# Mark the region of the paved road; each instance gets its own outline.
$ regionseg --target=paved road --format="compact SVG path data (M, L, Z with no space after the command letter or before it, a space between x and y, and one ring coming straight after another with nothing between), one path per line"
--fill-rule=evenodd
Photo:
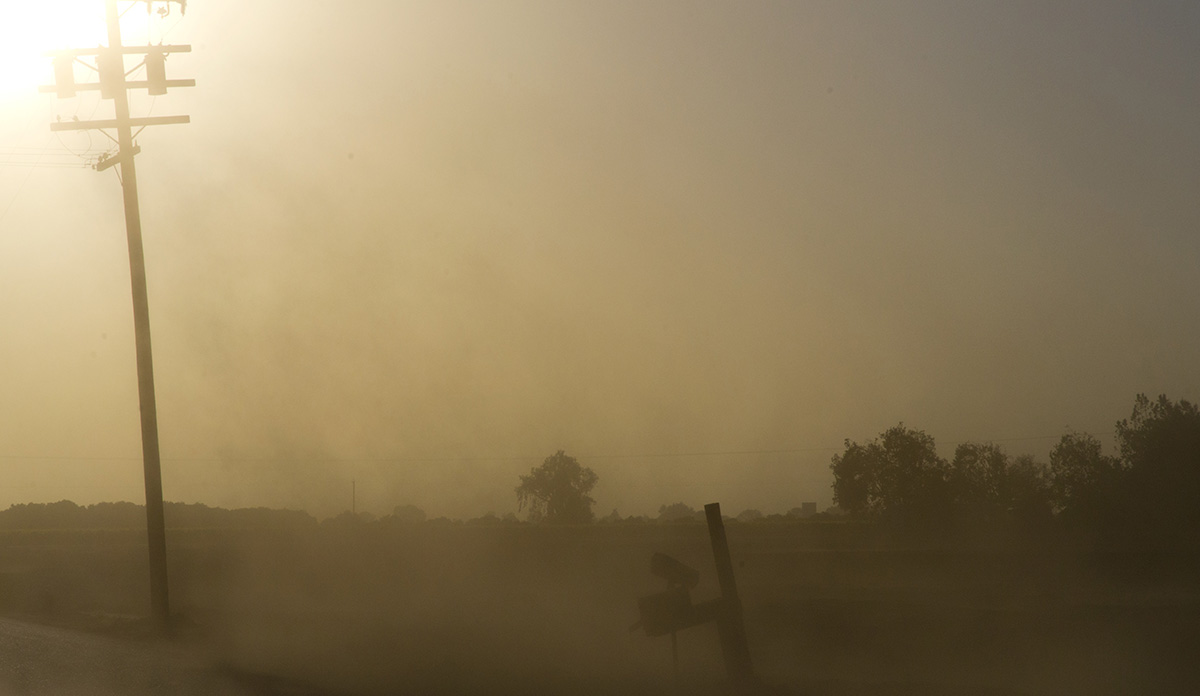
M265 694L305 694L311 692L268 679L237 674L214 664L195 651L174 644L124 640L0 618L0 696L106 696L110 695L137 696L153 694L221 696L261 696Z

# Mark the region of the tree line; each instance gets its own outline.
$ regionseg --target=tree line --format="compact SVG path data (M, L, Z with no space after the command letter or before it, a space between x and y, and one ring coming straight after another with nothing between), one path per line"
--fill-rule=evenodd
M964 535L999 532L1037 536L1056 529L1102 544L1143 548L1197 546L1200 541L1200 411L1194 403L1138 394L1130 417L1116 423L1116 454L1105 454L1096 436L1077 432L1064 433L1044 463L1029 455L1011 456L997 443L959 443L951 459L940 457L933 436L900 423L868 442L845 441L843 451L831 457L835 511L886 529L922 535ZM591 493L600 479L597 474L560 450L524 475L515 489L519 511L527 510L530 523L585 524L596 521ZM412 505L401 505L385 518L347 512L319 523L308 512L259 508L227 510L198 504L166 503L166 523L174 528L344 528L370 523L405 527L426 523L425 513ZM0 529L88 529L145 527L144 507L125 502L80 506L68 501L44 504L18 504L0 512ZM662 506L657 517L621 518L615 510L601 522L682 522L702 520L703 514L682 502ZM744 522L791 520L814 517L798 508L785 515L766 515L750 509L735 518ZM520 523L511 512L502 518L490 513L467 524ZM831 512L817 514L815 519L831 519ZM452 523L442 517L428 523Z
M104 502L83 506L68 500L58 502L15 504L0 512L0 530L34 530L49 529L66 530L89 529L144 529L146 524L145 506L128 502ZM164 515L168 527L200 529L303 529L317 526L317 520L305 511L258 508L227 509L196 503L165 502Z
M939 455L933 436L900 423L869 442L844 441L844 450L831 458L836 509L885 530L926 537L1023 536L1034 538L1060 531L1092 543L1133 548L1195 548L1200 542L1200 411L1194 403L1136 395L1131 416L1115 423L1116 454L1104 454L1099 439L1088 433L1068 432L1053 446L1045 463L1029 455L1012 456L994 442L960 443L949 460ZM594 521L592 491L599 477L561 450L520 478L516 491L520 508L528 508L531 522L580 524ZM661 507L657 522L697 520L702 515L682 502ZM737 517L743 521L795 519L801 515L769 516L750 509ZM602 522L622 521L615 511Z
M845 450L831 459L835 503L849 513L893 529L929 534L978 529L1004 529L1036 535L1054 527L1101 544L1144 548L1194 546L1200 539L1200 412L1194 403L1137 395L1131 416L1116 423L1116 454L1104 454L1099 440L1089 433L1065 433L1050 452L1048 463L1026 455L1012 457L995 443L966 443L958 445L951 460L938 455L933 436L900 423L867 443L845 441Z

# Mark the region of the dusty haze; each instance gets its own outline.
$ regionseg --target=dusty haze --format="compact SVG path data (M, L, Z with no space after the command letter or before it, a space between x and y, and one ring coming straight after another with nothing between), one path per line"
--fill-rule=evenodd
M190 113L193 124L146 130L139 166L167 499L227 506L289 506L328 516L348 507L354 480L361 508L382 514L406 502L451 518L514 511L517 476L561 448L598 472L597 513L648 514L675 500L781 512L810 500L830 504L829 459L845 438L865 439L900 421L929 431L944 449L963 439L1004 440L1010 451L1042 455L1068 426L1106 439L1137 392L1200 399L1200 198L1200 8L1184 3L1041 3L355 2L193 0L186 18L151 26L151 39L195 46L167 64L170 77L196 77L199 86L157 99L153 114ZM50 136L50 120L106 114L95 93L66 101L36 94L34 84L4 87L0 127L0 201L0 502L143 500L127 257L119 189L113 173L14 165L15 148L88 149L87 135Z

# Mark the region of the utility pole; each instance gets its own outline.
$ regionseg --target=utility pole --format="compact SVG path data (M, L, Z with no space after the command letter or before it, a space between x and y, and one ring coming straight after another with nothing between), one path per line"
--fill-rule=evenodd
M99 172L119 164L130 262L143 458L150 569L150 595L152 615L161 632L169 631L169 606L161 470L146 275L134 156L141 151L134 141L133 128L168 124L189 123L188 116L131 118L127 89L146 88L150 94L165 94L168 87L194 86L194 80L165 80L165 61L167 53L190 52L190 46L167 46L125 47L122 43L118 0L106 0L108 46L95 49L57 51L51 54L55 60L56 86L40 88L45 92L56 92L60 98L73 96L77 90L100 90L102 99L113 99L115 119L111 120L58 122L50 125L52 131L99 129L116 130L116 138L104 133L118 145L117 153L100 161L94 166ZM125 55L143 55L147 74L144 82L128 81L125 65ZM100 83L74 84L74 63L80 63L99 72ZM149 13L155 5L164 5L168 13L172 2L179 4L181 11L186 11L186 0L133 0L145 4ZM95 67L79 59L84 56L95 56Z

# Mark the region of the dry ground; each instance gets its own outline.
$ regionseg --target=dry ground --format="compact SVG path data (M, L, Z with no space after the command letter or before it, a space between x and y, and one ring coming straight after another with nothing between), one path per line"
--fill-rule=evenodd
M663 588L649 572L650 554L664 551L699 569L702 582L692 595L697 601L718 595L706 529L700 525L595 525L585 529L424 524L419 527L260 532L169 530L172 607L181 614L178 644L256 693L415 694L661 693L673 690L670 641L631 632L637 597ZM816 696L924 694L1200 694L1200 566L1195 555L1091 554L1036 551L883 549L844 529L799 524L732 524L728 528L757 673L775 691ZM8 615L144 642L147 570L139 531L75 532L0 534L0 609ZM721 693L724 675L714 628L705 625L679 634L681 684L688 693Z

